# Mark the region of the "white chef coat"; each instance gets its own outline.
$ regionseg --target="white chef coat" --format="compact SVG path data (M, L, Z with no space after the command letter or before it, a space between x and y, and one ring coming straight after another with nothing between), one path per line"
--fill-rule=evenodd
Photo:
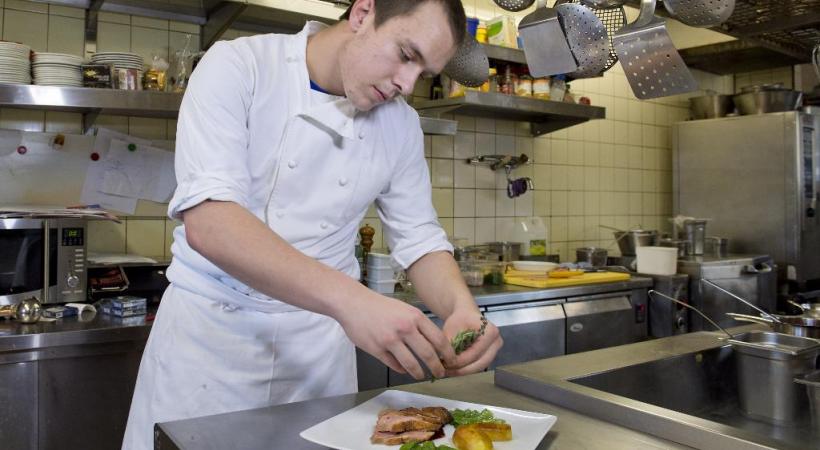
M346 97L313 102L306 64L306 38L325 26L311 21L296 35L261 35L215 44L204 56L191 79L180 109L175 161L178 186L168 208L171 217L206 200L232 201L247 208L299 251L356 279L360 273L353 247L358 226L374 199L396 264L406 268L429 251L452 251L432 205L428 168L423 156L423 137L416 112L399 97L368 112L357 111ZM256 291L225 273L189 246L183 225L174 230L173 261L167 272L171 285L165 294L142 359L123 449L151 449L154 423L352 392L356 391L355 350L339 325L331 318L305 311Z

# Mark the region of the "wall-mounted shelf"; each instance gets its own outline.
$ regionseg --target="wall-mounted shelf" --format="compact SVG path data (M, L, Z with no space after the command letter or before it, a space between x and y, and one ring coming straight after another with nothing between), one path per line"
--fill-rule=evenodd
M524 52L523 50L499 46L481 43L481 46L484 50L488 58L492 60L522 64L527 64Z
M556 102L530 98L512 96L498 93L486 93L474 91L467 91L463 97L452 98L417 102L414 107L421 112L432 114L451 113L472 116L495 118L502 118L508 120L531 122L532 135L540 135L568 127L594 119L605 119L605 108L571 103Z
M173 119L177 117L183 94L149 91L126 91L122 90L48 86L0 84L0 107L6 107L82 113L84 131L91 127L99 114ZM458 122L428 117L421 117L422 130L428 134L438 134L455 135Z

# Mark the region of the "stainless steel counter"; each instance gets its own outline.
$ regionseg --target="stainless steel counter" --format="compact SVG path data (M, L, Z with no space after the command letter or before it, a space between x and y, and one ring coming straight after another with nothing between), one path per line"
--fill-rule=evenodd
M262 449L317 450L326 448L302 439L299 434L302 430L366 401L382 391L374 390L361 393L186 420L162 423L155 427L155 449L168 450L195 450L237 448L248 450ZM487 404L551 414L558 417L558 421L537 448L542 449L628 450L641 449L687 449L688 447L586 416L555 405L519 395L495 386L492 372L463 377L401 386L401 390L465 401Z

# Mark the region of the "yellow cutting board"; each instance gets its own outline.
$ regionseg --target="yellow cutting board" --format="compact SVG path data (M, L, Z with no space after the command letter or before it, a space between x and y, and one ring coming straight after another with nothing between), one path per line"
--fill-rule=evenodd
M504 275L504 283L521 286L540 288L551 288L620 281L625 281L631 278L629 274L616 272L599 272L585 273L577 276L566 278L549 278L547 274L538 272L509 270Z

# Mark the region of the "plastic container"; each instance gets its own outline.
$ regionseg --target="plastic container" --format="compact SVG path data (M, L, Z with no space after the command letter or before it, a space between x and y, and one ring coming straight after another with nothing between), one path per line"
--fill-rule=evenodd
M471 36L476 37L477 37L477 31L479 24L479 20L480 19L476 18L469 17L466 19L467 31ZM485 31L486 33L486 29L485 27Z
M395 279L396 275L394 271L391 267L385 268L372 267L369 263L366 268L367 270L367 279L377 281L391 280Z
M476 40L480 43L485 43L485 45L488 41L487 32L487 28L485 23L480 21L477 27L476 34L475 33Z
M550 86L550 99L554 101L563 102L566 91L566 77L563 75L558 75L552 78Z
M480 265L470 262L464 262L460 264L460 270L461 274L465 281L468 286L474 287L478 287L483 286L484 282L483 272L482 271Z
M368 279L366 281L367 286L372 290L383 294L394 293L395 289L396 280L392 279L388 280L383 280L379 281Z
M392 271L391 258L389 255L380 253L368 253L367 258L367 268L375 268L379 269L384 268L390 268Z
M656 275L674 275L677 271L678 248L646 246L636 248L637 258L637 272L642 273Z

